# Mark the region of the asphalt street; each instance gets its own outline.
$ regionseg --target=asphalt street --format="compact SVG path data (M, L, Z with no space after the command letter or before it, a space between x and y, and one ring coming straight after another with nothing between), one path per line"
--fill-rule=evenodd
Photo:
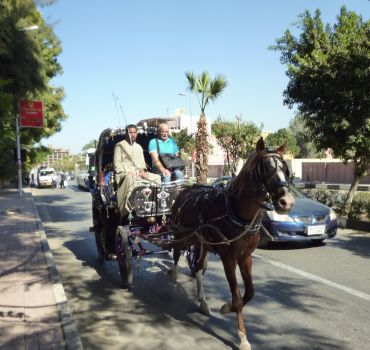
M235 315L222 316L218 310L231 297L221 264L217 256L211 256L205 278L205 291L213 314L210 319L197 312L195 284L182 258L179 280L175 282L170 279L167 272L172 263L171 255L166 252L160 252L134 261L134 285L130 291L121 289L117 263L113 262L99 263L94 237L89 231L91 224L91 195L72 185L65 189L33 189L33 196L42 220L54 258L61 279L85 349L145 349L149 348L166 349L236 349L238 343ZM370 233L339 229L337 237L318 248L305 243L295 244L275 244L266 249L257 249L254 255L254 268L253 275L256 292L254 299L244 309L245 322L248 330L248 337L253 349L366 349L370 341L368 326L370 322L370 271L368 267L370 252Z

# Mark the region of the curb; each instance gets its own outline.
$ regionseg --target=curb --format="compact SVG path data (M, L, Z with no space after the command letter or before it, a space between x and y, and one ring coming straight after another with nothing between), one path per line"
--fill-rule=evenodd
M342 217L338 217L338 226L342 228L353 229L361 231L370 232L370 222L357 220L353 219L349 219Z
M325 183L305 182L299 182L295 183L296 187L301 189L303 188L307 189L314 188L318 189L339 190L343 190L348 191L351 185L347 184L329 184ZM370 185L358 185L357 191L370 191Z
M74 319L68 305L67 298L57 270L53 258L52 253L47 240L46 234L43 228L41 220L31 192L33 210L35 214L37 230L40 236L42 248L46 261L49 274L52 284L53 291L57 307L61 321L61 324L65 339L67 349L72 350L83 350L83 346L78 332L75 323Z

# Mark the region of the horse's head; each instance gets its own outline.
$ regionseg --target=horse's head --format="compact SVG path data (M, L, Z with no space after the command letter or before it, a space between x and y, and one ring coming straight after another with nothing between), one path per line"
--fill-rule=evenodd
M271 200L277 213L283 213L289 211L292 207L295 201L293 196L289 191L289 170L287 165L283 158L287 146L287 142L276 149L272 150L267 148L262 137L258 141L256 147L256 154L255 167L252 175L253 177L253 181L265 194L267 200Z
M241 192L252 191L260 196L262 202L261 205L267 208L267 203L272 202L275 210L279 213L284 213L289 211L292 207L294 203L294 198L289 191L289 172L288 167L283 158L286 148L286 143L276 149L272 150L267 148L261 136L256 145L256 152L250 156L240 172L233 182L230 189L232 188L241 194Z

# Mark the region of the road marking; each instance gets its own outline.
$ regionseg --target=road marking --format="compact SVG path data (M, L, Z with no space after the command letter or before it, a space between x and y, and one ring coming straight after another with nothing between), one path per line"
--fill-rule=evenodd
M321 283L326 285L340 290L346 293L368 301L370 301L370 295L359 291L354 289L331 281L312 274L285 264L275 261L259 255L253 254L253 256L258 258L267 263L298 275L311 280Z

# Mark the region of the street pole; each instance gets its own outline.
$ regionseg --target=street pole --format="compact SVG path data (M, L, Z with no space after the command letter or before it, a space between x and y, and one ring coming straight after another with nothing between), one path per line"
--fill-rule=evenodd
M17 158L16 162L17 170L18 182L18 186L19 198L23 198L22 183L22 166L21 155L20 136L19 119L19 115L20 114L16 113L16 134Z
M193 135L193 119L191 107L191 94L189 94L189 103L190 123L190 134ZM191 177L194 178L195 176L195 165L193 160L191 157ZM181 92L177 94L184 97L188 96L186 93Z
M19 103L19 99L16 93L15 99L16 129L16 140L17 156L16 165L17 169L18 185L19 198L23 198L22 181L22 168L21 153L20 132L20 124L19 107L18 109ZM31 25L21 28L17 28L18 31L26 32L29 31L38 30L38 25Z

